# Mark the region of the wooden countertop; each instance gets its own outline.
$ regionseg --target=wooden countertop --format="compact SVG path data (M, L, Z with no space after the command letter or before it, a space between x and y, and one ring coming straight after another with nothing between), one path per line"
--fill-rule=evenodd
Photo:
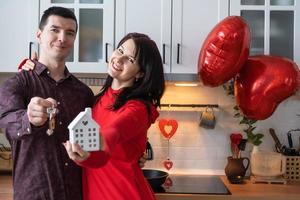
M3 200L12 200L13 198L12 181L12 176L10 175L4 174L0 174L0 199Z
M249 180L246 180L244 184L230 184L224 175L220 178L232 194L230 195L214 195L176 194L167 194L159 193L161 194L156 194L157 200L220 200L255 200L261 199L266 200L300 200L300 181L296 182L289 182L286 184L268 184L264 183L254 184ZM12 185L11 176L7 175L0 175L0 200L13 200L12 189Z
M226 186L232 194L230 195L204 195L198 194L200 195L192 194L167 194L159 193L161 194L156 194L157 200L220 200L218 199L227 200L256 200L260 199L267 200L300 200L300 182L289 182L286 184L277 184L257 183L253 184L250 180L246 180L244 184L230 184L225 176L221 176L221 179Z

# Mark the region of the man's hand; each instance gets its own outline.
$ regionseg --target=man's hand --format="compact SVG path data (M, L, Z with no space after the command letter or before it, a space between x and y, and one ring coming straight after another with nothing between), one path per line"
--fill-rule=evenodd
M71 141L66 141L66 143L63 143L68 154L69 158L76 162L82 162L86 160L90 155L90 153L86 151L84 151L76 142L75 144L71 143L69 142Z
M57 101L51 98L44 99L39 97L33 97L28 105L27 109L27 113L29 120L29 122L35 126L42 126L48 119L47 108L52 107L56 107L57 105Z

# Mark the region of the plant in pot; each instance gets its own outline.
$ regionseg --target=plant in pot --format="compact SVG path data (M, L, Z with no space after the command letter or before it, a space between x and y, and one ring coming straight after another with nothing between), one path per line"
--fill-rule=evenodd
M255 146L259 146L262 142L262 138L265 136L261 133L255 133L254 130L256 129L255 122L256 124L257 120L250 119L243 115L238 106L236 104L233 108L235 112L234 113L234 117L240 119L239 124L244 126L246 127L242 130L246 133L247 138L247 142L248 142L254 145ZM234 79L233 79L228 82L228 83L223 85L224 90L228 93L226 94L234 97ZM244 150L245 146L240 145L241 150Z
M265 136L261 133L256 133L254 132L256 128L255 124L257 120L250 119L245 116L241 111L237 105L233 106L234 112L234 118L239 118L239 124L243 126L243 130L245 133L247 138L245 139L240 139L240 140L239 144L236 144L235 150L238 146L238 156L234 156L234 152L232 157L228 157L228 162L225 168L225 173L228 179L231 183L242 183L247 169L250 163L250 160L246 157L241 157L239 152L245 150L246 147L246 143L250 143L253 145L254 149L262 143L262 138ZM234 97L234 80L232 80L225 84L223 86L228 95ZM242 134L232 134L231 137L231 142L233 138L232 136L237 136ZM247 160L246 166L245 164L244 160ZM232 145L231 148L233 148Z
M240 111L239 107L237 105L233 107L236 112L234 115L235 118L240 118L239 124L241 125L245 125L246 126L243 130L246 134L247 138L247 142L248 142L254 145L255 146L259 146L262 142L262 138L265 136L261 133L254 133L254 130L256 129L255 122L256 124L257 120L250 119L243 115Z

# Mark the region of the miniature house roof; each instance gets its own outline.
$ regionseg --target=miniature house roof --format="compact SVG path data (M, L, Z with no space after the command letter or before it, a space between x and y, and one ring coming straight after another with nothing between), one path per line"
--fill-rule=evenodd
M91 108L85 108L85 111L80 112L74 120L69 124L68 129L72 129L72 130L83 120L88 120L90 124L89 125L89 126L98 127L100 126L93 120L92 115Z

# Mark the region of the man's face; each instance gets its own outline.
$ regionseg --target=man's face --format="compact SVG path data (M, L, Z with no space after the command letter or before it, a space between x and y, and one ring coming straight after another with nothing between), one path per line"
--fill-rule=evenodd
M74 44L76 36L76 23L74 20L54 15L48 17L47 23L44 28L45 29L37 31L37 36L41 49L41 56L47 57L51 59L54 59L58 61L65 61L71 50Z

